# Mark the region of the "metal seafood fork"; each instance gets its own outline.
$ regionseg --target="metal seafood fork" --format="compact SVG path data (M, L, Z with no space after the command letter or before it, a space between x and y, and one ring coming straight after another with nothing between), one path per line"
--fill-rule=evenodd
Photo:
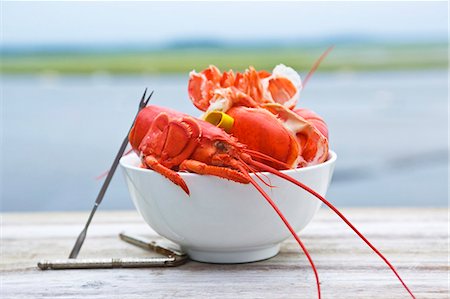
M118 234L122 240L142 248L148 250L164 255L164 257L132 258L123 258L79 259L71 259L47 261L46 260L38 262L38 266L41 270L88 269L119 268L139 268L162 267L172 267L182 265L188 260L188 256L178 249L163 242L149 241L135 236L131 236L124 233Z
M87 231L93 217L98 207L102 201L111 180L119 163L119 161L123 154L127 146L128 142L128 136L139 112L146 107L148 102L153 94L153 90L146 99L147 87L140 101L138 110L128 133L125 137L118 152L110 169L99 193L96 199L95 203L83 230L81 232L77 239L75 244L69 256L70 259L75 259L77 257L86 237Z

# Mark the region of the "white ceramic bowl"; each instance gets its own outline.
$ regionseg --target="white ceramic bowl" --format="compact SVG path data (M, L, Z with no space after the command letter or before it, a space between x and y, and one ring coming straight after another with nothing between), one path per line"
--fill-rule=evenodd
M151 170L139 168L139 158L133 153L121 158L120 163L124 172L129 191L136 207L147 223L162 236L180 245L189 255L191 259L204 262L219 263L238 263L256 261L272 257L279 253L280 243L289 237L290 233L272 208L253 186L234 182L212 176L204 176L191 173L180 173L190 189L190 197L179 187L161 175ZM262 184L263 188L272 198L297 232L303 229L311 220L321 205L320 201L295 185L271 174L266 174L275 188L270 188ZM325 195L331 180L337 155L330 150L328 161L319 165L299 169L282 171L309 186L320 194Z

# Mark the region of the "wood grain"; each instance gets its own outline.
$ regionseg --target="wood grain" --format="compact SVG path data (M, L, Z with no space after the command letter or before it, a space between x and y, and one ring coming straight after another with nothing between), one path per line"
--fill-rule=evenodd
M176 268L81 270L59 271L41 271L36 268L37 261L43 259L66 258L88 214L84 213L2 213L1 258L0 269L2 298L170 298L178 297L189 298L316 298L316 291L314 277L307 261L292 238L284 242L280 254L272 259L254 263L234 265L220 265L191 262ZM356 209L343 209L344 214L382 251L398 270L418 298L448 298L448 214L446 209L422 208ZM313 221L300 235L308 248L318 268L324 298L408 298L407 293L384 263L338 218L323 207ZM120 241L117 233L124 231L153 238L159 238L143 221L136 212L99 212L95 218L79 257L104 257L149 256L154 254Z

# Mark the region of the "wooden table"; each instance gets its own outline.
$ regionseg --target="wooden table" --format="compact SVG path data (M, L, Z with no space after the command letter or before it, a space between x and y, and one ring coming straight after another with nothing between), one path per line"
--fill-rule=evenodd
M39 259L66 258L89 213L78 213L2 213L1 272L1 298L173 298L178 297L201 298L316 298L316 290L314 277L307 261L292 238L284 242L279 255L269 260L254 263L234 265L205 264L191 261L177 268L76 270L42 271L35 266ZM342 210L353 222L387 257L395 266L418 298L448 298L448 209L416 208L357 209L349 208ZM323 207L314 220L301 234L318 268L324 298L408 298L407 293L384 263L352 232L331 212ZM148 237L158 238L135 211L113 212L100 211L94 220L79 257L144 257L152 254L118 239L118 233L123 231Z

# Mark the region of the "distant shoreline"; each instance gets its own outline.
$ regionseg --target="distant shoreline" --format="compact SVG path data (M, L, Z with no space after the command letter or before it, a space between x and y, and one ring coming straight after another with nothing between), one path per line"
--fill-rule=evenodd
M225 48L188 48L157 50L121 51L113 51L101 52L95 51L71 52L67 50L60 52L20 52L16 53L2 52L0 71L3 74L37 74L41 73L78 74L106 73L115 74L157 74L186 73L193 69L202 70L212 63L222 70L231 69L241 71L251 65L258 69L271 70L275 65L282 63L301 71L308 71L317 59L326 48L325 46L317 47L274 47L263 48L241 48L237 47ZM386 44L360 45L356 44L348 45L338 45L322 64L318 71L334 72L341 71L377 71L443 69L448 68L447 44L416 44L404 45Z

